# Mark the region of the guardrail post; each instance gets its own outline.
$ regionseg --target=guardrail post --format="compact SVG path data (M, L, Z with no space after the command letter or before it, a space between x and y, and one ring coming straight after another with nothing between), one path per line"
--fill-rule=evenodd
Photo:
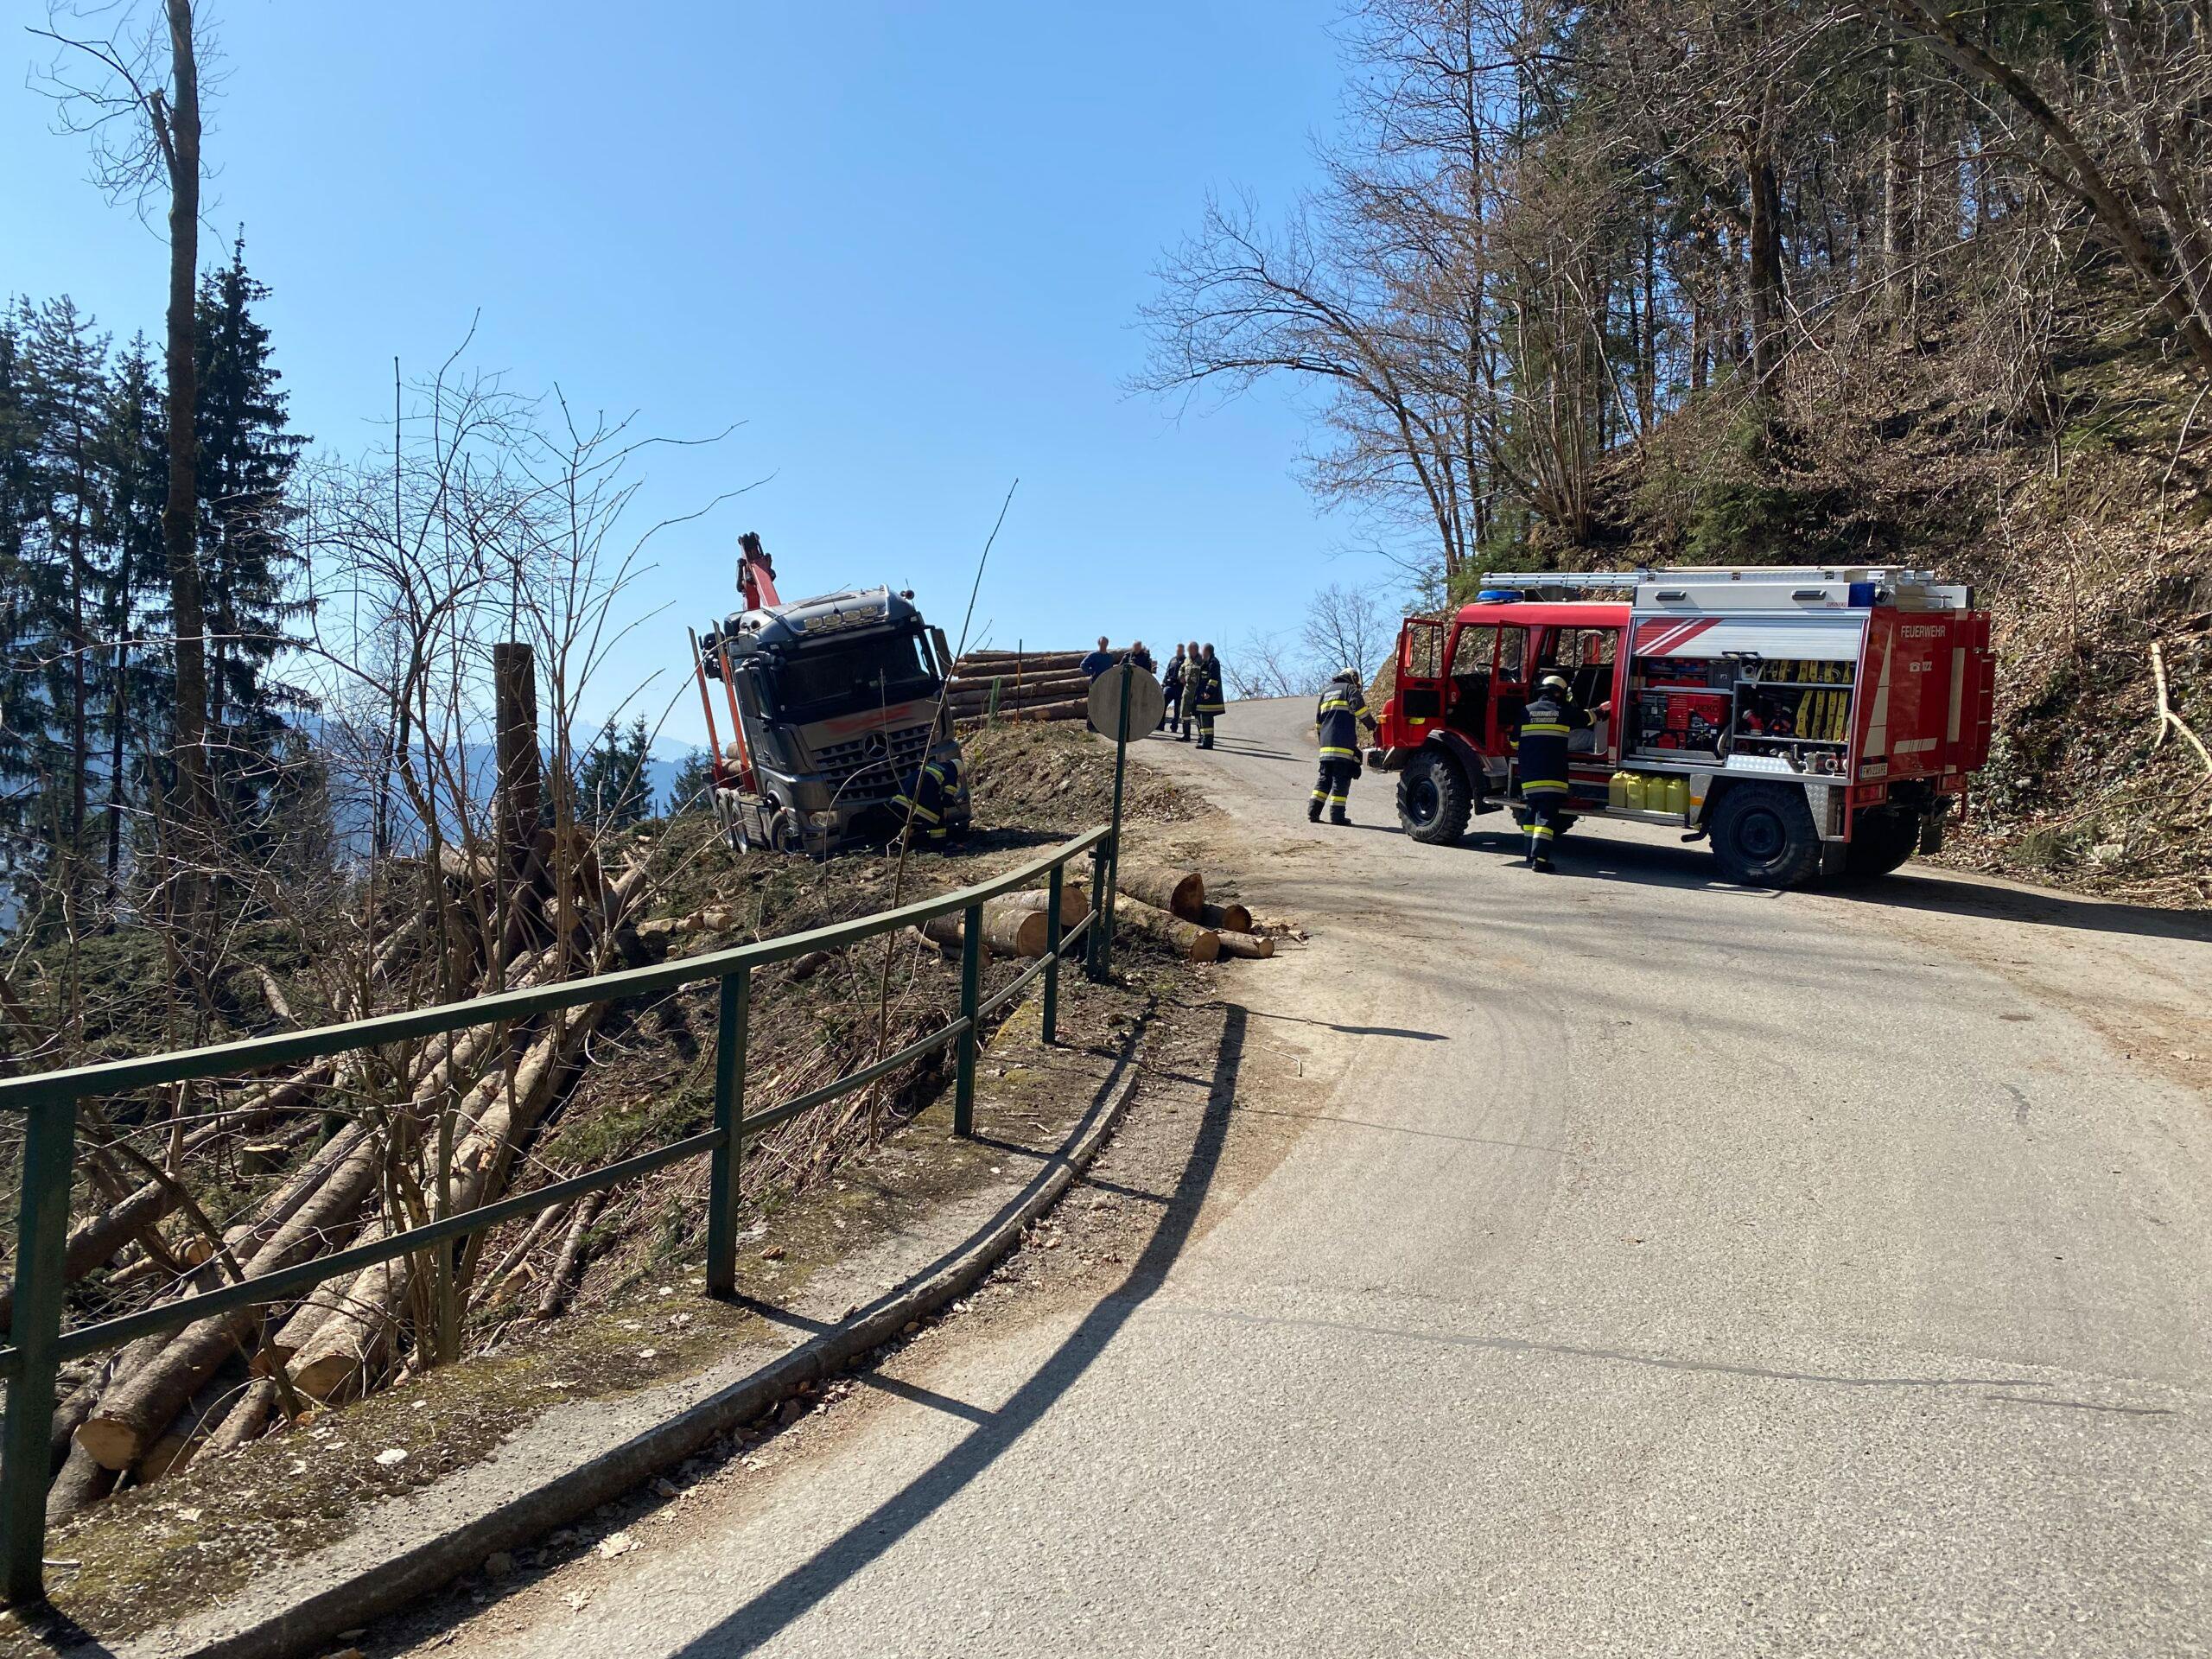
M750 966L742 963L720 980L713 1122L725 1138L711 1153L707 1277L709 1294L726 1299L735 1293L736 1217L742 1149L743 1099L750 1003Z
M973 1134L973 1099L976 1051L983 924L982 906L979 903L969 906L963 912L962 981L960 1013L966 1024L957 1041L953 1133L965 1138Z
M1096 844L1092 849L1090 923L1086 937L1085 964L1087 976L1096 982L1106 978L1108 969L1107 940L1107 897L1114 880L1109 837Z
M1048 874L1048 950L1044 978L1041 1027L1043 1042L1049 1046L1057 1043L1057 1021L1061 945L1061 924L1059 918L1064 885L1064 864L1055 862Z
M0 1564L4 1566L5 1599L14 1608L31 1607L44 1600L42 1570L56 1370L54 1347L60 1335L63 1306L65 1250L73 1178L76 1102L66 1098L38 1102L29 1111L23 1155L10 1344L17 1351L19 1370L9 1387L3 1446L0 1446Z

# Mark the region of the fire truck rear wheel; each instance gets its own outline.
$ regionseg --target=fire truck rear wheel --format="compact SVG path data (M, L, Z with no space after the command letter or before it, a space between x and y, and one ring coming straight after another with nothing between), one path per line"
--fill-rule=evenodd
M1869 810L1858 817L1845 857L1845 874L1851 878L1869 879L1893 872L1910 858L1917 848L1921 833L1921 820L1914 815L1891 810Z
M1428 844L1456 845L1465 831L1471 810L1471 796L1466 779L1457 762L1446 753L1415 756L1400 776L1396 798L1402 826L1409 837Z
M1802 790L1771 784L1738 784L1730 788L1714 809L1710 825L1711 845L1728 880L1743 885L1783 887L1799 885L1811 877L1819 868L1821 841Z

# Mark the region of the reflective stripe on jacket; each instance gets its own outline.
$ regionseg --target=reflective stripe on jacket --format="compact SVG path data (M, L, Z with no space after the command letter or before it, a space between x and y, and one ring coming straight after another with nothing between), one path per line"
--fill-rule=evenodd
M1362 691L1356 683L1333 680L1319 696L1315 720L1321 760L1357 760L1360 754L1357 721L1368 713Z
M942 838L950 807L957 801L960 787L960 771L957 760L942 760L928 761L893 800L893 808L902 814L911 812L913 822L932 838Z
M1202 660L1198 668L1197 713L1217 715L1225 711L1223 670L1218 659L1210 663Z
M1526 705L1516 740L1521 795L1566 793L1569 787L1568 747L1571 732L1592 725L1591 715L1553 693L1541 693Z

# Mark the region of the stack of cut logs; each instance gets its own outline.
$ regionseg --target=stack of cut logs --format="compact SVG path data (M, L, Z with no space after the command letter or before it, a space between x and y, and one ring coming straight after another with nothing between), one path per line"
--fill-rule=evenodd
M1209 902L1199 872L1142 862L1124 862L1118 870L1116 923L1153 933L1192 962L1211 962L1225 956L1263 960L1274 955L1274 940L1256 932L1250 912L1243 904ZM988 900L982 907L983 944L989 952L1006 957L1041 957L1050 947L1046 892L1036 889ZM931 919L918 931L939 946L957 947L963 941L963 915L955 912ZM1071 879L1063 884L1061 920L1064 928L1079 922L1091 902L1086 885Z
M957 721L982 721L995 709L999 717L1041 721L1078 721L1085 717L1090 682L1080 668L1084 652L1039 652L976 650L957 662L947 699Z

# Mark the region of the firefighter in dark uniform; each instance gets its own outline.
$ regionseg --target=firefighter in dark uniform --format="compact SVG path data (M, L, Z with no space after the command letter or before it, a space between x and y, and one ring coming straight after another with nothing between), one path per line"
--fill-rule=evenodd
M1223 667L1211 642L1205 645L1195 670L1197 677L1196 711L1199 749L1212 749L1215 746L1215 718L1225 711L1224 687Z
M1535 696L1526 704L1518 734L1517 753L1521 797L1525 809L1529 837L1528 861L1531 870L1548 874L1553 871L1552 854L1559 820L1567 804L1569 786L1568 756L1571 733L1591 727L1593 717L1573 701L1567 681L1556 673L1542 677Z
M1166 729L1179 733L1181 726L1181 702L1186 664L1184 647L1179 644L1161 683L1165 701L1162 723Z
M1322 693L1317 704L1316 721L1319 751L1319 773L1309 804L1309 822L1318 822L1325 803L1332 825L1349 825L1346 807L1351 784L1360 775L1359 722L1369 717L1358 675L1353 669L1340 670Z
M930 760L907 779L891 805L908 827L909 845L939 849L945 844L961 788L961 763L957 756Z

